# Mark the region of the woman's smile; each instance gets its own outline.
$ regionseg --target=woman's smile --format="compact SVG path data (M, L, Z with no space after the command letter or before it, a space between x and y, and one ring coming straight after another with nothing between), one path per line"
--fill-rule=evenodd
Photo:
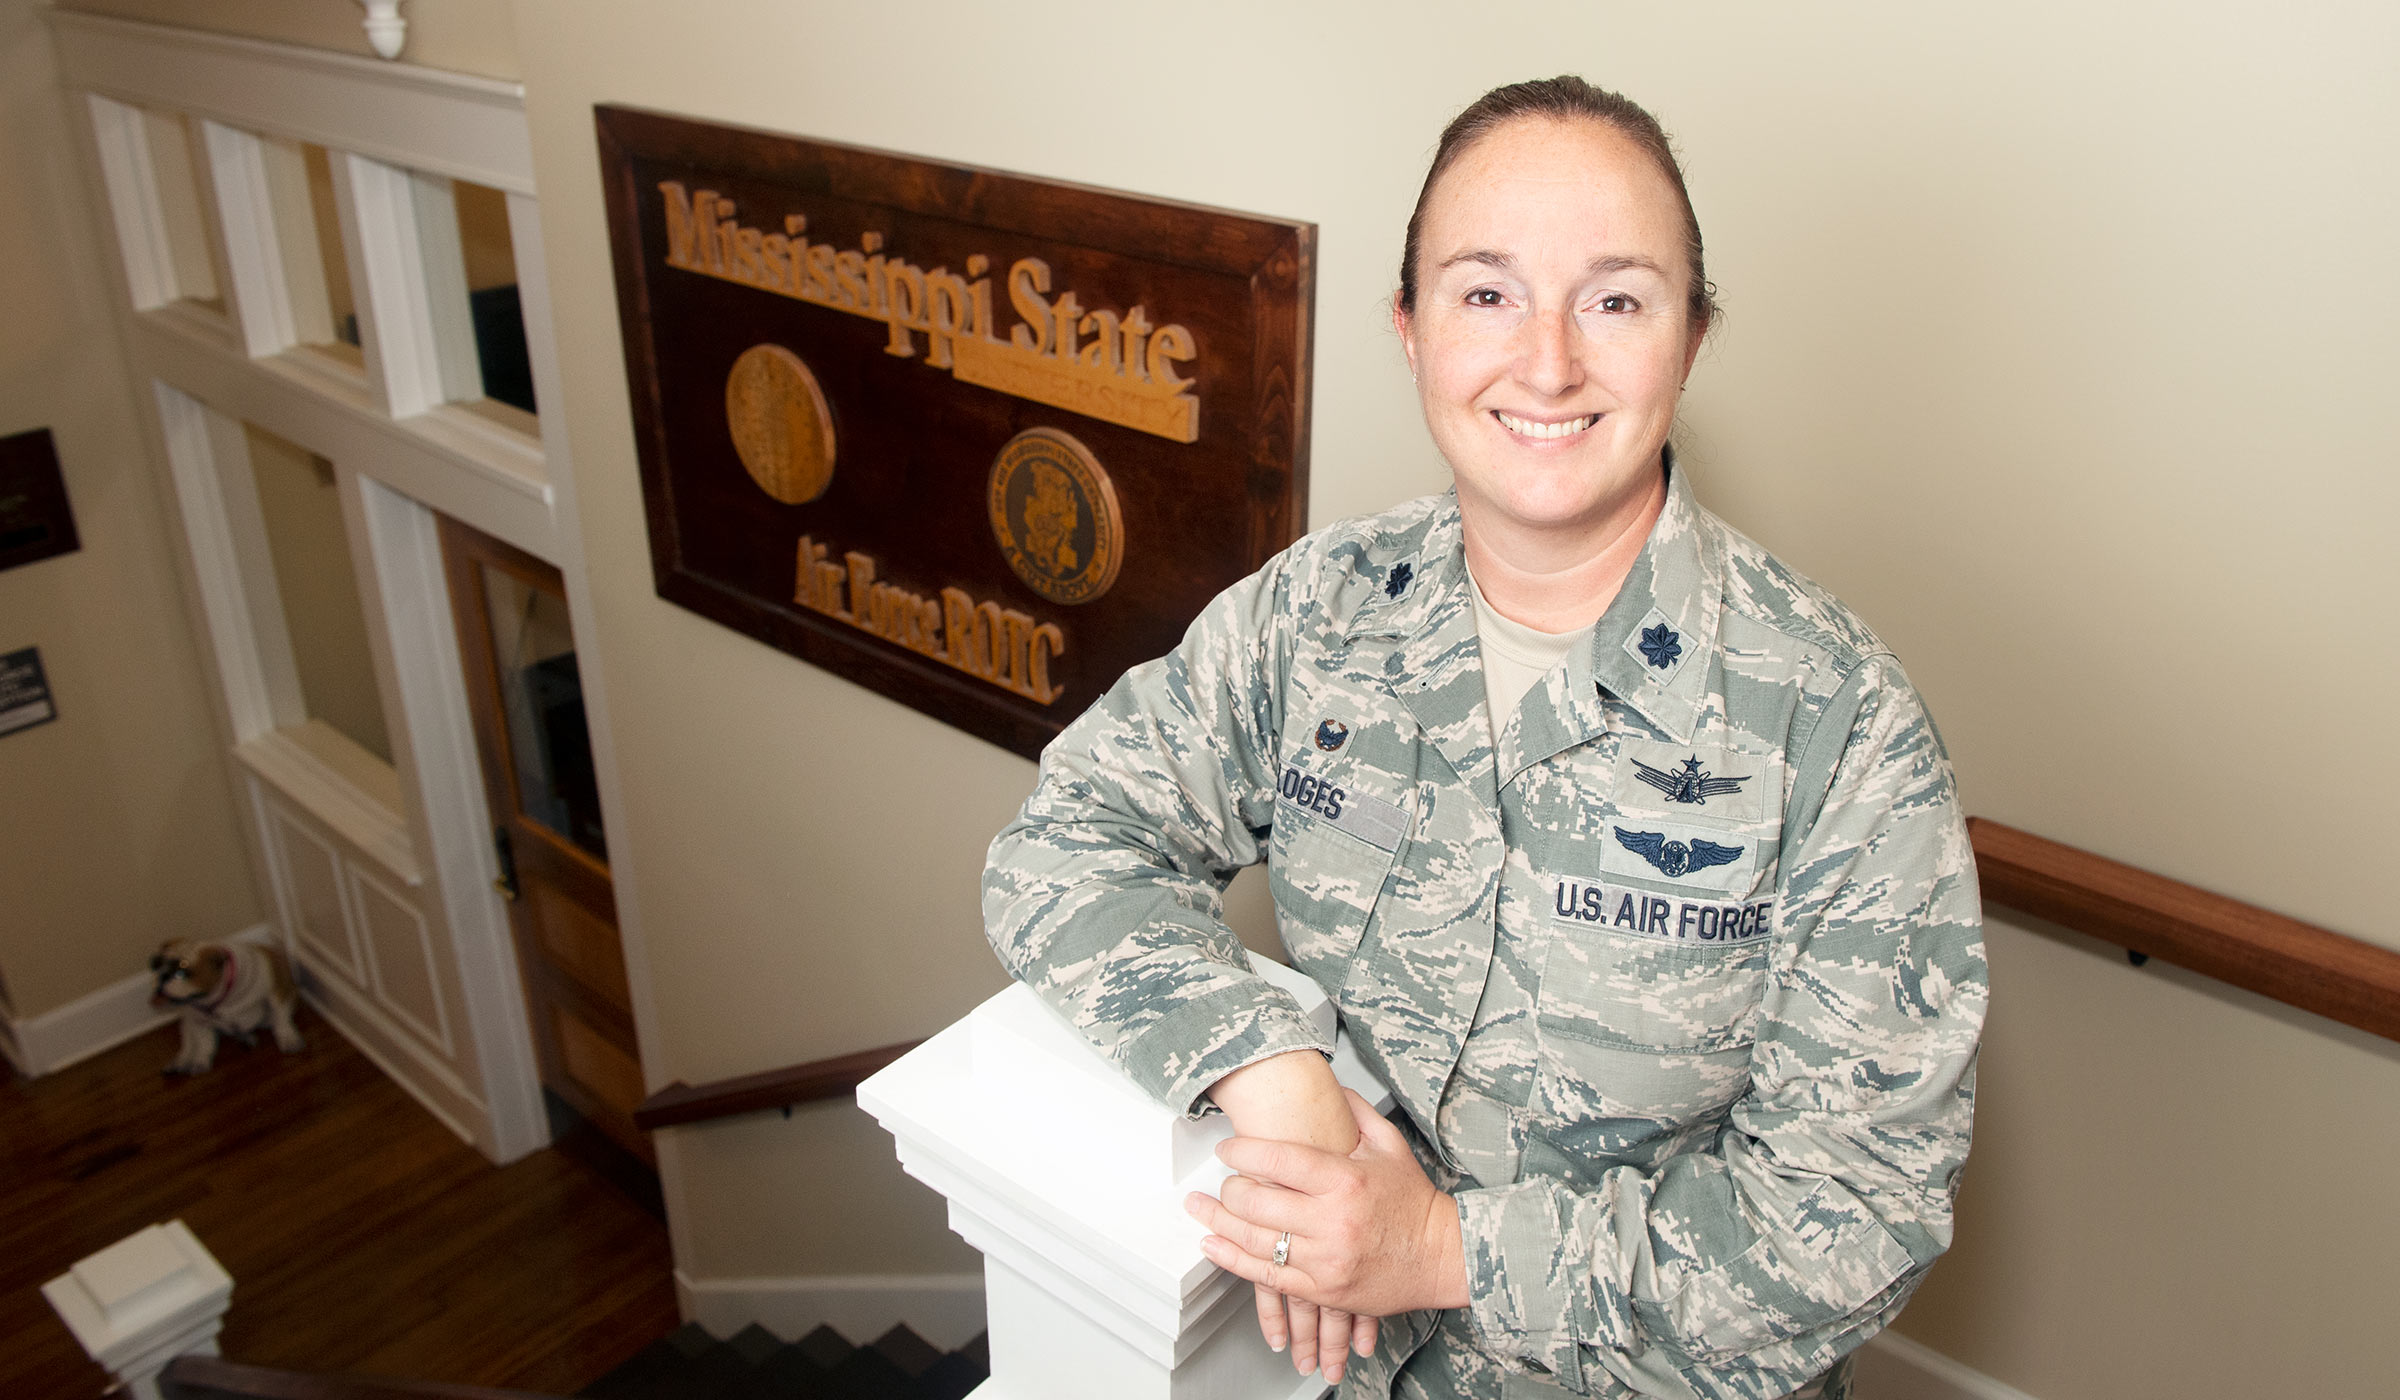
M1595 413L1580 415L1563 419L1547 419L1515 414L1496 409L1491 414L1506 430L1521 437L1539 440L1559 440L1577 436L1598 423L1602 415Z

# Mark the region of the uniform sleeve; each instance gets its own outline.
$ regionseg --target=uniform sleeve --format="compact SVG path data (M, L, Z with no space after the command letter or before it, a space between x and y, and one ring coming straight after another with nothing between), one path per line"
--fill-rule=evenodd
M1197 1114L1210 1084L1244 1065L1292 1050L1332 1051L1291 998L1250 970L1245 951L1223 920L1222 892L1236 871L1260 860L1273 815L1272 770L1291 626L1288 553L1211 602L1170 655L1134 668L1044 750L1035 791L991 846L982 888L987 935L1006 968L1067 1018L1144 1090L1178 1110Z
M1583 1191L1548 1176L1458 1195L1476 1333L1494 1357L1583 1393L1601 1384L1603 1369L1630 1381L1671 1372L1702 1396L1780 1396L1822 1372L1890 1320L1952 1237L1952 1202L1969 1143L1976 1050L1988 989L1975 870L1947 759L1919 698L1888 656L1864 661L1796 749L1794 795L1787 809L1774 948L1748 1089L1709 1148L1672 1157L1651 1170L1615 1167Z

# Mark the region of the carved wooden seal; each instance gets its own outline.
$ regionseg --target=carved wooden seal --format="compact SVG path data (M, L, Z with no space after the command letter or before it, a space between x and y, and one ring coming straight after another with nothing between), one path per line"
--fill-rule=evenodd
M786 504L800 504L822 496L834 477L836 442L830 410L814 375L797 355L782 346L763 342L741 353L726 378L725 397L728 426L739 458L756 484L771 497Z
M991 468L988 493L989 518L994 535L1011 568L1034 592L1055 603L1071 605L1089 602L1105 594L1116 579L1124 554L1122 518L1110 478L1090 451L1073 436L1053 428L1035 427L1021 432L1002 447Z

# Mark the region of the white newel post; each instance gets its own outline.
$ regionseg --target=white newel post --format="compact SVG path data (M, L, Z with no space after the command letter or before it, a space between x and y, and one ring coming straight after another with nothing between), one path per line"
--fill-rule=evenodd
M158 1400L157 1375L176 1356L187 1354L217 1355L217 1339L234 1281L180 1220L149 1227L74 1264L67 1273L42 1285L42 1292L90 1356L115 1375L125 1391L137 1400Z
M1317 1376L1300 1377L1258 1335L1250 1287L1209 1263L1197 1247L1205 1232L1180 1208L1185 1193L1214 1189L1227 1173L1212 1152L1232 1131L1221 1114L1194 1122L1144 1097L1025 987L1016 984L859 1086L858 1101L894 1135L903 1168L948 1198L950 1227L985 1254L991 1374L973 1400L1312 1400L1327 1388ZM1334 1029L1335 1011L1315 984L1278 964L1254 959L1260 971L1289 989L1327 1032ZM1336 1052L1336 1076L1387 1110L1390 1095L1365 1072L1344 1039Z

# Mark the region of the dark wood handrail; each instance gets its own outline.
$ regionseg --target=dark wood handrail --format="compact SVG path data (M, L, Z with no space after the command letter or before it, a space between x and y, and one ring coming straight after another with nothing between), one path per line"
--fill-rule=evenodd
M2359 940L1986 819L1968 819L1984 901L2019 911L2387 1038L2400 1040L2400 951Z
M783 1107L854 1093L859 1083L916 1047L921 1041L909 1041L784 1068L692 1086L676 1080L650 1096L634 1111L633 1122L643 1131Z
M216 1400L220 1397L239 1397L243 1400L555 1400L534 1392L308 1373L229 1362L213 1356L183 1355L170 1362L160 1375L162 1393L170 1400Z
M1983 818L1968 818L1984 899L2373 1033L2400 1041L2400 952L2303 922ZM645 1100L632 1116L643 1131L777 1108L843 1095L921 1042L912 1041L697 1086L676 1081Z

